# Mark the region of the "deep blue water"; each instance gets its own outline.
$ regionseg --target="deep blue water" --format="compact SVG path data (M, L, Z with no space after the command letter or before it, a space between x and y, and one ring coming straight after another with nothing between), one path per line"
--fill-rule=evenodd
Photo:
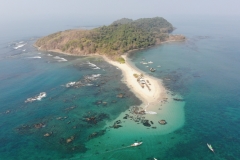
M67 26L57 26L44 27L43 31L29 30L25 34L16 32L5 33L0 42L0 120L0 159L65 159L74 157L78 154L83 154L92 149L85 146L92 139L88 137L96 131L100 137L105 133L104 126L106 121L114 119L130 106L137 105L141 103L121 81L121 72L98 57L74 57L53 53L38 52L32 45L38 37L60 30L68 29ZM192 17L184 19L168 19L177 28L173 34L183 34L188 39L184 42L167 43L131 54L130 58L137 67L151 75L162 79L165 86L175 94L179 94L185 99L185 123L183 127L170 134L151 137L146 137L151 141L160 141L153 147L139 149L143 159L155 157L159 159L180 160L191 159L221 159L234 160L240 159L240 125L240 76L239 72L240 48L239 43L240 39L239 24L234 18L224 19L213 17ZM23 103L26 99L39 94L41 92L46 92L48 96L39 101L35 101L31 103ZM86 85L79 88L65 88L66 83L80 80ZM149 65L157 69L155 73L150 72L146 66L140 63L143 58L154 63ZM99 118L97 124L88 123L84 120L90 116L95 116ZM84 81L84 77L90 77L97 74L101 74L97 79L90 82ZM206 143L211 143L215 151L215 155L207 148ZM120 93L125 93L125 97L121 99L116 97ZM21 42L26 45L18 49L14 49ZM37 128L36 124L44 123L45 127ZM67 59L60 63L56 56ZM72 143L67 143L66 139L74 137ZM111 159L128 159L122 152L122 157ZM101 69L94 69L89 62L96 65ZM97 103L100 101L107 102L107 105ZM48 137L43 136L47 133L53 133ZM106 154L104 159L112 158Z

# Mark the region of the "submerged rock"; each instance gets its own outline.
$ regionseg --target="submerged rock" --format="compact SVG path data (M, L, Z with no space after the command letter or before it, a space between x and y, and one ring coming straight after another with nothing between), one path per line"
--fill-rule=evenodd
M97 132L94 132L88 136L88 139L91 139L101 136L105 133L105 130L101 130ZM99 143L100 143L100 142L99 141Z
M163 125L167 124L166 120L159 120L158 122L162 125Z
M177 98L173 98L173 100L178 101L184 101L184 99Z
M48 137L52 135L52 132L48 133L46 133L45 132L44 137Z
M109 117L109 115L104 113L98 113L100 114L94 113L89 113L89 114L83 117L83 121L84 121L90 124L96 124L101 121L105 119L108 119Z
M38 123L33 126L38 129L39 128L41 128L45 126L43 123Z
M102 101L103 105L107 105L107 102L103 102Z
M74 136L69 137L71 138L66 139L66 143L70 143L71 142L74 140Z
M151 127L151 123L150 125L149 120L142 120L142 124L147 127Z
M123 95L125 94L121 93L116 96L119 98L123 98L125 96Z

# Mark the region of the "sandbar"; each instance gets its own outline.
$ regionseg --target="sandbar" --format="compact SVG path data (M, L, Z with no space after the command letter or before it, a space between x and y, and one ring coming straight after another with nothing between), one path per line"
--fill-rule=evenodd
M105 56L103 56L104 60L116 67L122 71L123 76L122 80L138 98L145 104L145 108L147 108L149 106L155 105L159 103L160 101L165 99L167 96L166 90L159 78L158 79L154 77L152 77L148 75L142 71L138 69L130 63L129 64L129 59L128 59L126 54L121 57L125 59L125 63L120 63L109 59ZM150 90L145 86L143 89L141 86L137 81L137 78L134 77L134 74L139 74L137 75L143 74L143 76L144 80L149 82L148 84L150 83L149 88L152 90Z

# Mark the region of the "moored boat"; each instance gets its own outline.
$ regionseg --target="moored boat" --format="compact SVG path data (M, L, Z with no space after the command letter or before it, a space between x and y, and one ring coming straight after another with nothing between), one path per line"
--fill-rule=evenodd
M153 68L148 69L152 72L155 72L157 70Z

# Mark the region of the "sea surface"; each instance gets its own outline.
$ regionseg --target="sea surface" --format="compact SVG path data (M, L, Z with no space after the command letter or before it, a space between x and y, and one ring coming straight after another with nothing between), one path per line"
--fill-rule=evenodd
M149 106L157 115L146 114L145 118L152 121L151 126L145 126L140 122L134 121L135 115L131 113L135 107L142 107L149 104L143 104L124 83L120 70L104 61L101 57L83 57L69 56L56 53L38 51L32 46L37 38L60 30L64 30L80 25L71 23L66 25L58 24L46 27L38 23L38 28L42 28L39 32L28 25L4 30L0 43L0 137L0 159L15 160L30 159L52 160L59 159L96 159L127 160L137 159L150 160L154 158L168 160L195 160L204 159L235 160L240 159L240 84L240 45L240 23L231 17L223 19L219 17L203 17L173 18L167 19L177 28L172 34L182 34L186 36L186 41L182 42L165 43L154 47L134 52L129 55L132 65L142 70L143 74L148 74L160 79L168 91L168 99L156 106ZM128 147L136 141L143 141L142 145L138 147ZM161 119L165 119L168 123L163 126L157 123ZM213 146L215 153L211 152L207 147L207 142ZM115 122L119 122L120 128L112 128ZM46 92L46 97L38 97L41 92ZM148 71L151 67L157 70L154 72ZM32 102L25 101L29 98L33 98ZM174 97L182 100L175 102ZM142 61L154 63L143 64ZM132 116L126 119L126 114Z

